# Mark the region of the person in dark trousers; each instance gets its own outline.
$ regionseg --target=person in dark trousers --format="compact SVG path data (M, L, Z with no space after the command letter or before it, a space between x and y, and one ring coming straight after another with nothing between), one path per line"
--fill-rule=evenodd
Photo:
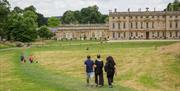
M101 58L100 55L97 55L97 59L95 61L95 81L97 88L99 84L100 87L104 86L104 82L103 73L103 67L104 65L103 60L99 59Z
M92 61L90 56L87 56L87 60L84 62L84 66L86 71L87 79L87 86L90 86L88 85L93 86L93 80L92 82L94 75L94 64L93 59Z
M116 71L116 62L115 64L114 60L112 56L108 56L110 57L107 57L105 67L104 66L105 70L105 71L107 74L108 84L110 88L114 87L112 86L114 75Z
M22 53L20 57L21 63L26 63L26 60L24 54Z

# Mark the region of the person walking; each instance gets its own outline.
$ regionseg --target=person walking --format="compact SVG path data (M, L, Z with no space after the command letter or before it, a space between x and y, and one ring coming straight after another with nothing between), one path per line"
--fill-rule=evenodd
M87 56L87 58L85 62L84 63L84 67L86 71L87 79L86 78L87 82L87 86L90 86L88 85L93 86L92 79L93 81L94 73L94 64L93 59L92 61L90 56Z
M34 61L34 56L31 54L29 57L30 64L31 63L35 62Z
M106 59L106 63L104 68L106 73L107 73L108 84L111 89L113 86L112 84L113 82L114 75L116 71L116 62L115 64L114 60L112 56L108 56Z
M26 63L26 61L24 53L22 53L20 57L21 63Z
M95 81L97 88L99 84L100 87L104 86L104 82L103 73L103 67L104 65L103 60L99 59L102 57L99 55L97 55L97 59L95 61Z

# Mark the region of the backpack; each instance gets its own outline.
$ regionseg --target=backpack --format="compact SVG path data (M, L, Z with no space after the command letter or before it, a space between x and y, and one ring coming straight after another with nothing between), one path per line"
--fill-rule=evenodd
M111 63L106 63L105 68L105 72L110 73L114 73L114 69L115 69L113 64Z

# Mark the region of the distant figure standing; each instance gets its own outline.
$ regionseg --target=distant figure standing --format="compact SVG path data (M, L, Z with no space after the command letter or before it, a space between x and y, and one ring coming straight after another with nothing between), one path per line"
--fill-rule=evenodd
M101 85L99 86L104 86L104 82L103 73L103 68L104 64L102 60L99 58L101 58L100 55L97 55L97 59L95 61L95 80L96 86Z
M115 67L116 63L115 64L114 60L112 56L108 56L110 57L107 57L105 67L104 66L105 70L105 71L107 74L108 84L110 88L114 87L112 86L114 75L116 71L116 65Z
M84 66L86 71L87 79L87 86L89 86L89 85L93 86L93 82L92 84L93 80L92 82L94 75L94 71L93 70L94 64L93 59L92 61L90 56L87 56L87 60L84 62Z
M26 60L24 54L22 53L20 57L21 63L26 63Z
M29 56L29 60L31 64L32 63L34 62L34 58L32 54Z

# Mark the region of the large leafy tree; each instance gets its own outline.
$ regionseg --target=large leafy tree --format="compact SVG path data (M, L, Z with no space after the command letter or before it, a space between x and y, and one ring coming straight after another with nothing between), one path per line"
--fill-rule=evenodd
M48 20L48 26L51 27L57 27L60 23L60 19L59 19L55 17L50 17Z
M42 15L44 14L37 13L37 17L38 15L37 20L39 28L41 26L47 25L47 20L49 20Z
M47 25L47 18L45 18L42 14L37 12L35 7L32 5L30 6L25 8L24 11L31 11L35 13L36 13L37 17L37 20L36 20L38 24L39 27L45 25Z
M100 22L101 14L98 10L98 7L96 5L91 7L85 8L84 7L81 11L82 21L82 23L102 23Z
M68 10L70 11L66 11L63 16L62 18L62 22L66 24L69 24L74 23L72 24L77 23L78 23L78 21L75 16L75 12ZM77 18L78 17L78 13L76 13Z
M17 12L12 12L12 13L8 18L8 39L11 40L25 42L29 42L34 41L37 37L37 33L36 28L37 30L37 25L36 21L37 17L35 13L31 11L26 11L22 14L16 13Z
M41 26L38 30L38 34L40 38L45 39L51 39L49 38L53 37L53 32L49 30L47 26Z
M6 37L6 31L7 21L8 17L7 19L9 12L10 14L10 8L9 10L10 6L10 5L8 1L6 0L0 0L0 39Z
M106 15L104 15L99 12L99 8L95 5L93 6L89 6L91 7L84 8L79 11L66 11L63 15L62 19L61 19L63 24L72 24L70 23L75 24L79 23L83 24L92 23L92 24L99 23L103 23L107 22L105 21L108 16Z

